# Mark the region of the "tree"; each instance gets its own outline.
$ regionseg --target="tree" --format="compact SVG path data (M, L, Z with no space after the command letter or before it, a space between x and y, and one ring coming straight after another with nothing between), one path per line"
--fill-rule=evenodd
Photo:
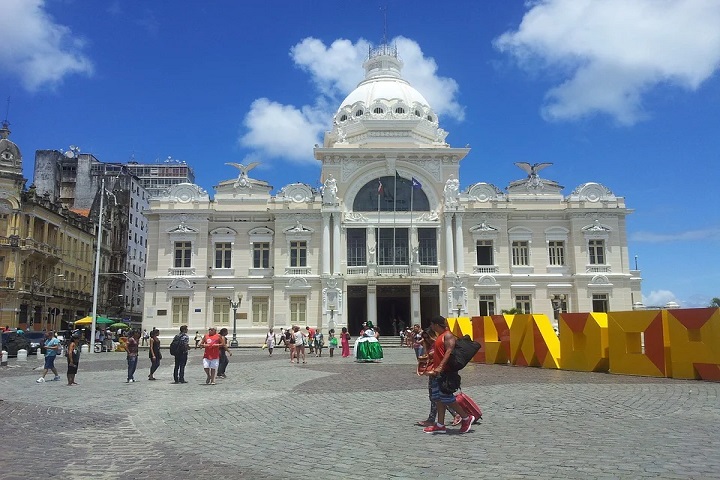
M514 308L510 309L505 309L501 310L501 313L504 314L514 315L519 314L523 314L523 311L517 308Z
M720 307L720 298L716 297L714 297L711 302L709 306L710 307Z

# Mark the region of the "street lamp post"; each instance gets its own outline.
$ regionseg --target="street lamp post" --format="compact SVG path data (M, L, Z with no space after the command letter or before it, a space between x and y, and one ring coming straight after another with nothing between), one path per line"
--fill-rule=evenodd
M237 348L238 344L236 330L237 311L241 304L242 298L243 297L239 296L237 302L233 302L230 298L230 305L233 311L233 336L230 345L233 348Z
M457 316L459 318L461 314L462 308L463 307L462 303L458 303L457 308L458 313Z

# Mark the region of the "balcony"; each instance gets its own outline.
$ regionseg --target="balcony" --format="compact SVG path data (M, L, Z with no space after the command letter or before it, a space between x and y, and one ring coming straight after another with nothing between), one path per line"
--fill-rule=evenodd
M439 273L439 266L421 265L418 268L419 273L422 275L438 275Z
M168 271L168 275L171 276L194 276L195 274L195 268L193 267L184 267L182 268L169 268Z
M495 274L499 273L499 266L493 265L474 265L473 268L473 274Z
M298 276L310 275L311 273L311 268L309 267L285 267L285 275Z
M586 265L586 273L611 273L611 266L609 265Z
M349 275L363 275L361 276L367 275L368 270L367 266L348 266L346 269L346 274Z
M409 275L410 271L409 266L405 265L379 265L376 267L377 275L394 276L405 275Z

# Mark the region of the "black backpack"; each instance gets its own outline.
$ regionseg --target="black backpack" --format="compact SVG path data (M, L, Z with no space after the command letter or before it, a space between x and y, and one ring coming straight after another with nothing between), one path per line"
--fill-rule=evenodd
M181 343L180 334L177 334L173 339L170 345L169 349L172 356L175 356L181 353Z
M451 371L458 371L464 368L472 359L482 346L477 342L472 340L468 334L463 337L457 338L455 347L448 362L448 369Z

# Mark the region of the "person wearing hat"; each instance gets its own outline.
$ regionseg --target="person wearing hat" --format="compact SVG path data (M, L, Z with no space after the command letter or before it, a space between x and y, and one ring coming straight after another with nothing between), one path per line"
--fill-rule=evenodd
M424 433L441 434L446 433L445 420L446 408L450 408L461 416L460 433L467 433L475 420L475 417L467 413L457 402L454 395L454 391L448 391L441 389L443 376L454 376L458 389L460 382L460 377L456 372L446 371L446 366L456 345L455 337L448 328L446 319L440 315L431 319L430 327L437 335L434 345L433 360L433 367L424 373L431 377L430 390L431 400L435 402L437 407L437 422L423 429Z
M378 338L379 335L371 321L368 321L363 323L365 325L361 336L355 341L355 357L357 362L375 362L381 360L383 357L383 351Z

